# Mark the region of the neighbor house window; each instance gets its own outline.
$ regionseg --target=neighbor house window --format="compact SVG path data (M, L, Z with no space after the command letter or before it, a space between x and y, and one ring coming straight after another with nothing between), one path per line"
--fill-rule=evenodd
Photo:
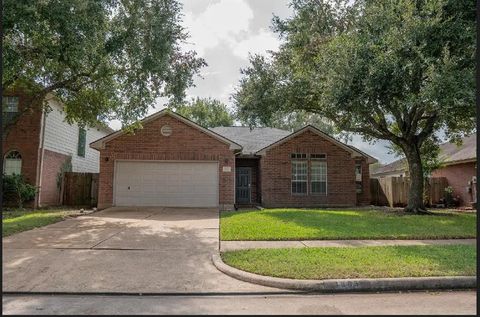
M306 194L307 192L307 183L308 179L307 170L308 162L306 161L292 161L292 180L291 184L292 190L292 194Z
M18 97L10 96L5 96L4 98L3 96L4 108L4 112L18 113L18 103L19 99Z
M22 162L22 158L19 152L17 151L10 151L5 155L4 162L4 174L7 175L14 175L12 174L20 175L21 173Z
M324 160L311 160L311 194L327 194L327 162Z
M4 96L2 99L3 121L4 125L12 122L18 114L19 110L18 111L19 98L14 96Z
M86 130L82 128L79 128L78 147L77 152L78 156L85 157L86 139Z

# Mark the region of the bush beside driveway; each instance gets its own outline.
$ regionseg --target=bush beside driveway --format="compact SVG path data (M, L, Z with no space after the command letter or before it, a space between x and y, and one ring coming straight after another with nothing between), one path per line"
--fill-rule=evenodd
M379 210L357 209L348 210L312 209L266 209L262 210L227 212L221 213L221 239L228 241L234 240L238 241L245 240L320 240L343 239L438 239L461 238L476 238L476 213L461 213L445 211L437 211L435 215L414 215L397 212Z

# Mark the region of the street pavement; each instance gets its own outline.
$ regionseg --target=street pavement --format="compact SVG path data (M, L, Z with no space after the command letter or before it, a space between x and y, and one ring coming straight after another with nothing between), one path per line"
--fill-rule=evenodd
M446 315L476 315L476 293L472 291L445 291L438 292L387 293L377 294L333 294L313 295L297 294L275 295L263 295L187 296L183 295L169 296L60 296L49 296L45 295L35 296L11 296L7 295L3 297L3 314L26 314L31 315L44 314L126 314L130 315L141 314L312 314L352 314L356 315L373 314L410 314L419 315L423 314Z

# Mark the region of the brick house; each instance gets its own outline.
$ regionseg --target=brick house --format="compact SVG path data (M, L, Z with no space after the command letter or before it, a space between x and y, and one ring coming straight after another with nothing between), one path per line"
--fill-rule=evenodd
M459 147L456 144L447 142L440 145L440 151L439 158L442 163L442 167L433 171L430 177L446 177L449 186L453 188L454 196L459 196L460 206L468 206L476 200L475 188L476 180L476 135L474 134L462 139L462 143ZM379 178L389 176L408 176L408 169L405 159L401 159L377 168L370 173L370 178Z
M374 158L352 147L338 141L312 126L307 126L293 133L282 130L270 128L222 127L207 129L169 110L165 109L142 120L142 128L133 134L117 131L90 144L91 147L100 151L100 170L98 208L114 206L172 206L195 207L218 207L231 210L235 205L262 205L267 207L284 206L300 207L319 206L352 206L369 204L369 164L376 162Z
M71 171L78 172L86 172L99 173L99 152L90 148L85 145L112 132L110 128L102 126L81 128L75 124L66 123L61 101L53 95L48 95L44 101L48 103L48 108L31 101L30 96L19 89L13 92L5 93L2 98L4 124L7 128L3 134L3 173L7 175L16 174L22 174L28 182L38 188L34 202L30 202L33 207L57 205L60 203L58 177L62 167L66 168L71 161Z
M467 206L476 201L476 195L475 191L476 187L476 170L477 166L476 161L476 134L463 138L461 147L451 143L445 143L441 145L441 151L440 158L443 162L443 167L432 172L432 177L444 177L448 180L448 185L453 188L454 196L460 197L460 206Z

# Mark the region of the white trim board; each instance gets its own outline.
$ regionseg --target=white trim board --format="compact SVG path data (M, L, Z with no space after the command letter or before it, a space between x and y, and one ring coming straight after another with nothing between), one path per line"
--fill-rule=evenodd
M212 131L199 125L188 119L174 112L169 109L164 109L147 117L140 121L142 124L146 124L163 116L169 115L178 120L192 127L197 129L214 138L224 143L229 145L231 150L241 150L242 146ZM124 130L119 130L91 143L90 142L90 147L98 150L105 149L105 143L106 143L126 133Z

